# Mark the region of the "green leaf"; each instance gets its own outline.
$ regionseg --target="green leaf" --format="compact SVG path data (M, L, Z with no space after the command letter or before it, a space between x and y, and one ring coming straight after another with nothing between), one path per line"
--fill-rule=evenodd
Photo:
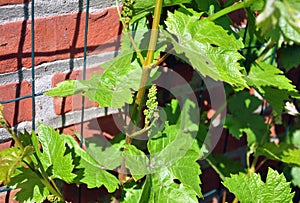
M180 118L180 110L181 112L180 106L178 100L172 99L170 104L166 104L165 108L164 108L159 111L159 116L160 118L167 117L161 120L166 120L168 121L170 125L175 124L177 123L179 118Z
M194 191L189 187L184 185L177 180L176 179L172 180L169 174L165 174L161 173L159 174L155 174L147 175L146 179L143 186L142 190L135 191L135 196L133 197L139 201L127 201L128 203L135 202L151 203L162 202L170 202L174 203L189 202L194 203L199 202L197 198ZM136 196L139 195L139 197Z
M130 187L127 187L126 182L124 185L125 196L123 200L119 200L119 202L124 203L132 203L134 202L139 203L142 201L140 201L142 193L142 189L137 186L136 184Z
M271 87L265 86L267 87L262 87L262 88L264 92L263 96L272 107L273 110L280 115L285 105L285 101L291 100L290 99L289 95L290 95L289 91L285 90L277 89L273 87Z
M199 42L202 44L207 44L217 46L229 50L234 50L236 51L244 47L243 43L239 40L238 40L232 35L228 35L227 31L222 28L222 27L217 25L213 22L207 19L201 19L200 21L198 16L192 16L185 14L181 12L175 11L175 13L173 14L169 12L168 19L166 22L167 28L170 33L175 34L178 38L178 43L183 42L186 40L194 40Z
M66 150L65 143L63 139L60 136L59 132L54 130L53 128L42 124L40 124L38 128L38 134L39 134L38 138L41 143L42 147L42 152L39 157L45 169L45 171L50 170L51 172L51 177L60 179L65 181L69 183L77 176L72 173L74 167L72 163L72 158L71 154L65 154Z
M168 193L172 190L176 191L182 189L182 191L190 194L194 193L194 197L196 195L200 197L202 196L200 188L200 181L199 176L201 172L199 166L196 162L199 158L201 154L197 141L189 134L182 131L177 128L179 127L174 125L172 126L167 126L163 132L156 135L152 137L148 144L148 149L151 155L150 164L152 170L154 174L150 175L155 179L156 178L158 182L156 187L158 187ZM175 198L171 196L169 197L165 194L159 194L164 198ZM175 178L179 180L180 184L174 182ZM159 198L156 202L161 202ZM187 173L184 171L190 171ZM189 181L192 179L194 181ZM183 195L186 196L187 194Z
M16 173L12 178L10 183L9 186L14 189L20 189L20 191L18 191L14 197L17 201L27 203L35 202L38 203L44 202L44 201L50 193L46 186L42 183L40 177L30 169L28 168L18 168Z
M84 143L86 146L86 152L92 157L101 165L105 168L109 170L113 170L120 166L122 163L122 154L121 150L122 146L122 143L125 143L125 140L121 140L123 141L119 143L110 144L107 140L104 140L98 137L93 137L85 139Z
M289 46L281 47L280 52L278 59L280 62L280 63L285 70L288 71L299 66L300 64L300 59L299 55L300 51L300 46L295 45L293 46Z
M82 92L87 90L89 88L86 86L78 80L68 80L63 82L62 82L58 84L57 85L56 87L52 89L45 93L46 95L51 96L63 97L73 95L78 94Z
M296 147L293 145L282 142L283 143L281 143L277 145L274 143L266 143L262 146L259 146L256 151L256 155L261 155L266 157L266 158L274 160L281 161L285 163L294 165L300 167L300 149Z
M176 115L178 119L174 120L174 125L169 125L166 123L165 129L161 130L159 126L157 131L154 127L151 132L150 137L151 138L148 143L148 149L151 155L155 155L155 158L158 164L170 164L174 161L178 160L185 155L185 154L193 145L196 139L197 133L199 129L198 125L200 121L198 109L197 109L192 101L187 99L183 105L182 109L178 109L179 107L177 102L173 101L171 105L165 109L169 115L166 116ZM200 154L200 151L197 151L198 155L196 157ZM169 114L168 111L172 111ZM176 114L180 112L177 116Z
M269 169L265 184L261 179L259 174L251 173L249 178L247 174L241 173L237 175L233 175L229 178L225 178L223 185L228 188L230 192L234 193L234 194L241 203L269 202L271 200L275 203L288 203L292 202L293 197L295 193L291 193L290 183L286 182L286 180L283 174L278 175L278 172L270 168Z
M31 136L33 135L29 134L26 130L22 133L23 132L18 132L18 136L21 142L24 147L29 145L33 145L32 144Z
M300 168L296 167L293 167L291 170L292 182L294 185L299 187L300 189Z
M291 81L283 75L283 72L279 69L269 64L262 62L258 63L253 64L247 77L249 85L254 86L258 89L260 93L264 93L262 87L267 86L275 87L279 89L282 89L294 92L298 92L295 90L295 86L291 84Z
M298 129L292 133L291 138L291 143L299 148L300 148L300 130Z
M98 163L94 158L81 148L75 140L70 136L65 135L61 135L61 136L66 142L68 146L75 154L76 159L80 161L79 162L77 166L76 164L76 168L80 170L77 172L78 178L77 176L78 183L83 183L87 184L88 188L91 188L100 187L103 185L106 187L109 192L113 192L118 188L119 182L117 178L105 170L104 166Z
M152 157L151 164L156 165L162 165L167 166L171 165L175 162L177 161L184 156L191 146L192 146L194 139L191 134L187 133L182 132L184 131L178 130L178 126L172 125L174 126L166 126L165 130L152 137L151 138L148 143L148 148L149 152L153 155Z
M240 161L235 161L221 154L216 154L218 155L210 155L205 159L218 174L223 181L225 180L225 177L230 177L231 174L237 174L240 172L246 171L242 168Z
M0 172L1 170L0 177L0 183L4 182L4 184L6 184L10 182L11 177L15 172L16 168L20 166L23 158L22 155L22 150L21 150L17 147L12 147L0 151Z
M262 102L256 97L251 95L247 92L240 92L236 94L229 100L228 105L230 114L226 116L225 126L224 127L228 128L231 134L238 139L245 133L246 133L248 141L248 146L252 145L255 142L259 142L264 134L266 134L267 126L264 122L264 118L261 116L253 113L259 106Z
M81 93L85 96L93 101L98 103L102 107L107 107L120 108L126 103L132 103L132 90L138 90L142 70L141 67L136 67L136 65L131 65L132 53L128 54L124 54L119 56L111 62L110 62L105 65L106 69L103 74L93 74L90 80L75 80L65 81L59 84L53 89L45 93L50 96L57 96L62 97L71 95Z
M125 156L126 162L126 167L130 170L131 174L135 181L136 181L142 178L147 174L149 174L149 160L147 156L146 156L144 152L136 148L135 146L131 145L124 145L125 149L123 153L124 158Z
M150 193L150 198L148 202L154 203L157 202L165 202L180 203L184 202L195 203L199 202L196 196L195 191L190 188L190 187L178 182L175 177L170 174L169 171L164 171L164 170L159 173L152 175L151 179L152 183ZM193 180L195 179L191 179L189 180ZM166 174L163 173L165 172Z
M244 46L240 40L236 40L234 36L230 35L221 27L206 19L199 20L197 16L190 16L181 12L175 11L175 14L168 12L168 18L166 22L167 30L176 37L176 39L172 36L166 33L166 36L171 40L177 54L185 54L181 57L186 57L193 67L199 70L203 76L209 76L214 79L223 81L235 86L242 87L248 87L240 71L243 70L238 61L244 58L237 51Z
M268 102L272 106L276 113L281 114L286 100L289 100L289 96L298 97L298 92L295 88L295 86L291 84L291 81L287 77L283 75L283 72L279 69L269 64L262 62L252 64L250 71L247 77L248 85L256 88L259 92Z
M130 166L126 166L130 169L138 170L136 163L140 161L142 170L149 173L146 177L142 190L128 194L128 201L153 203L158 202L198 202L198 197L202 197L200 185L201 182L199 176L201 173L200 167L197 160L203 155L196 139L198 128L193 127L195 126L194 114L198 114L198 111L195 111L195 107L191 101L187 100L182 107L181 111L177 111L179 107L178 102L174 101L172 103L167 109L169 115L176 115L177 119L170 125L166 123L159 126L154 126L149 135L150 139L147 144L148 151L150 152L149 160L144 154L144 153L131 146L128 152L124 151L127 162L127 154L136 154L140 156L136 159L133 159L129 161Z
M258 16L256 20L258 27L261 28L262 35L266 36L266 38L278 43L280 46L282 42L290 43L291 44L295 42L300 44L300 24L299 17L300 13L299 2L298 0L284 0L280 1L270 0L266 0L265 8Z

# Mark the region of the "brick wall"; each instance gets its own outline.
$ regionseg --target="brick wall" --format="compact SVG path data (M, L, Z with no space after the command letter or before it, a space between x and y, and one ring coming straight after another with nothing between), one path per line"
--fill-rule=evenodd
M40 0L35 0L35 75L36 93L41 93L50 89L58 83L66 79L72 79L81 78L81 72L83 65L84 33L85 23L85 1L69 0L65 1L61 0L56 1ZM22 96L30 95L32 86L31 71L31 2L28 0L1 0L0 6L0 101L12 99ZM121 28L115 6L115 0L106 1L90 0L90 6L89 27L87 48L88 54L87 64L88 74L95 72L102 72L98 65L104 62L115 56L119 49L119 40L118 36L121 32ZM81 97L76 96L64 99L58 98L53 98L43 95L36 97L36 106L35 113L36 123L41 122L48 124L58 128L75 124L80 122L80 105ZM25 129L30 130L32 117L31 97L20 101L4 104L4 115L10 124L18 129ZM92 102L86 101L86 106L87 116L84 120L104 116L104 110L99 108ZM10 139L4 129L0 129L0 144ZM115 112L111 108L110 113Z

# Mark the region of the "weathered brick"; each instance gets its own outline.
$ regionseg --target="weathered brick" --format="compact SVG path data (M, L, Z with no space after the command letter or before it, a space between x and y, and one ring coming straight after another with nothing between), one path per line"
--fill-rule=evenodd
M49 62L62 59L83 57L85 21L85 13L72 13L68 14L36 19L35 24L35 66L44 62ZM0 25L0 42L3 46L0 46L0 73L15 71L23 67L27 68L31 68L31 20L26 21L21 21L6 23ZM121 33L121 29L119 19L115 8L110 8L100 12L90 14L89 21L88 40L87 49L89 53L94 52L100 53L119 49L118 44L119 44L117 36Z
M31 2L31 0L1 0L0 2L0 6L5 5L20 4Z
M56 114L59 115L72 111L81 109L82 100L81 98L81 94L77 94L79 95L70 96L63 98L59 97L55 97L54 100L54 109ZM72 79L73 80L78 79L82 79L82 70L77 70L67 73L59 73L54 75L52 79L53 88L54 87L59 83L68 79ZM104 71L98 67L93 67L95 68L91 68L87 69L87 73L86 78L90 78L91 74L96 73L100 73ZM89 108L95 106L97 106L97 104L91 101L87 98L85 100L85 108Z
M30 121L32 118L32 107L31 98L27 98L22 100L6 104L4 104L4 107L3 112L4 116L10 125L15 125L23 121ZM32 86L26 81L24 81L20 83L12 83L0 86L0 101L8 100L27 95L31 94L31 90Z

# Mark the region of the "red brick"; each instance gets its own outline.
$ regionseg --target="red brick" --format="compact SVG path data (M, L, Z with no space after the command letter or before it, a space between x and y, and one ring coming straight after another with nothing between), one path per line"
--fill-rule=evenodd
M89 138L94 136L103 138L104 139L110 139L121 132L122 131L120 126L121 126L120 122L121 122L118 114L113 114L115 115L110 115L98 118L97 118L84 122L83 126L84 130L83 132L85 138ZM74 124L76 125L72 125L64 127L60 129L60 133L74 135L74 131L80 133L81 129L81 125L79 124Z
M11 141L3 143L0 143L0 150L4 150L5 149L10 148L11 144Z
M9 197L9 201L7 202L12 203L17 203L19 202L13 199L13 198L17 191L18 190L14 190L10 192ZM0 194L0 203L6 203L6 197L7 193L5 192L1 193Z
M31 0L1 0L0 5L0 6L5 5L20 4L31 2Z
M70 14L35 19L35 66L44 62L49 62L62 59L82 57L83 55L84 39L85 17L85 13L74 13ZM21 21L6 23L0 25L0 42L7 45L3 46L0 46L0 73L15 71L23 67L27 68L31 68L31 20L26 21ZM88 39L87 49L89 53L94 52L104 52L119 49L117 36L121 33L119 18L116 11L116 8L110 8L101 12L90 14L89 22Z
M81 109L82 100L81 98L81 94L77 94L79 95L70 96L63 98L59 97L55 97L54 100L54 109L56 114L59 115L72 111ZM66 80L67 79L71 79L73 80L78 79L82 79L82 70L77 70L67 73L59 73L54 75L52 79L53 88L54 87L59 83ZM104 71L98 67L96 67L94 68L87 69L87 78L90 78L91 74L96 73L100 73ZM87 98L85 100L85 108L89 108L95 106L97 106L97 104L91 101Z
M3 112L4 116L10 125L15 125L23 121L29 121L32 119L31 102L31 98L27 98L22 100L6 104L4 104L4 107ZM0 101L8 100L16 98L20 96L23 96L31 94L31 84L30 84L26 81L19 83L12 83L0 86Z

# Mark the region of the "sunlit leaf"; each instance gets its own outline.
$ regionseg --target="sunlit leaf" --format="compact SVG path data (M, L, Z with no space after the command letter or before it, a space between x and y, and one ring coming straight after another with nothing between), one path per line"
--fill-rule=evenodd
M132 90L138 90L142 69L134 65L131 65L132 52L131 55L125 54L119 56L111 62L108 63L104 66L107 66L103 74L94 74L90 80L71 80L60 83L54 88L44 94L51 96L56 96L63 97L81 93L85 96L93 101L97 102L101 107L111 107L118 108L122 107L126 103L132 103ZM129 58L131 60L126 60Z
M77 180L79 183L83 183L87 184L88 188L93 188L97 187L98 188L102 186L103 185L107 188L109 192L114 192L119 186L119 180L114 176L110 173L105 170L104 166L98 163L92 156L82 149L74 139L70 136L65 135L61 135L66 142L69 148L74 151L76 159L78 159L78 163L75 167L80 170L75 173L78 175Z
M243 87L248 87L243 77L244 77L240 71L243 70L238 61L244 58L238 52L239 49L243 47L243 43L235 38L233 35L228 35L227 31L221 27L206 19L200 19L196 16L190 16L181 12L175 11L174 15L169 12L167 22L166 20L167 30L176 37L166 34L166 35L171 41L177 54L181 54L182 57L187 59L195 69L199 70L203 76L208 76L216 80L220 80L228 83L234 86Z
M38 128L38 132L39 134L38 138L41 143L42 147L42 152L39 157L46 171L49 169L51 170L51 176L54 178L58 178L67 182L71 182L77 176L72 173L74 167L72 163L72 158L71 154L65 154L66 151L65 142L60 136L59 132L54 130L53 128L42 124L40 124Z
M256 20L258 26L261 30L262 34L268 39L270 39L280 45L284 42L291 44L295 42L300 44L300 25L299 14L300 16L299 1L297 0L284 0L280 1L272 0L267 0L265 6L264 10L259 14Z
M296 147L293 145L282 142L283 143L281 143L277 145L274 143L266 143L262 146L258 147L257 150L256 155L260 155L264 156L269 159L285 162L284 163L295 165L299 167L300 167L300 149Z
M140 179L146 175L149 174L149 160L145 153L135 147L136 146L130 145L124 145L125 149L123 153L124 157L126 160L126 166L130 171L135 181L136 181Z
M245 203L268 202L271 200L275 203L288 203L292 202L293 197L295 193L291 193L290 183L286 182L286 180L283 174L278 174L278 172L270 168L269 169L265 184L261 179L260 174L251 173L249 178L247 174L241 173L237 175L233 175L229 178L225 178L223 185L228 188L230 192L234 194L240 202Z

